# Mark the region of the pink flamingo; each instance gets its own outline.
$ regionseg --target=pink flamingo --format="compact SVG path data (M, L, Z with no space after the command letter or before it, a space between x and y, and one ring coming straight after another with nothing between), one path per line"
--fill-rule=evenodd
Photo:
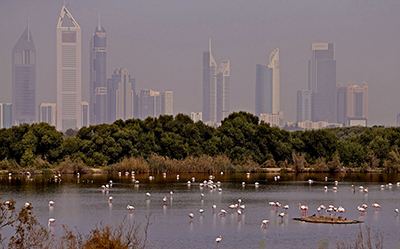
M358 211L362 212L359 214L362 216L365 214L366 210L365 208L359 206L357 207Z
M302 210L302 215L304 216L308 216L308 206L304 205L301 205L301 203L298 203L299 209Z
M339 217L342 217L342 213L346 212L344 208L341 206L340 205L337 209L337 212L340 213Z
M373 203L371 206L375 208L377 212L377 208L380 208L381 211L381 206L377 203Z
M263 220L260 228L262 228L267 229L267 225L269 222L269 220Z

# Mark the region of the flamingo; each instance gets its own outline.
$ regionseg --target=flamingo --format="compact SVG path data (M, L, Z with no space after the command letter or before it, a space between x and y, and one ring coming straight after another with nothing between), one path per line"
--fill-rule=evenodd
M31 207L31 204L27 202L25 204L26 209L27 208Z
M325 177L325 181L328 181L328 177Z
M377 212L377 208L380 208L381 211L381 207L380 204L376 203L373 203L371 206L375 208Z
M337 191L338 188L335 186L333 188L334 191Z
M187 184L187 186L190 186L191 185L191 181L188 181Z
M366 210L365 208L359 206L358 205L357 210L361 212L360 214L361 216L365 214Z
M227 210L221 209L220 213L218 213L218 215L225 216L227 212L225 211Z
M301 205L301 203L298 203L299 209L302 210L302 215L307 216L308 214L308 206L304 205Z
M364 190L363 190L366 195L368 192L368 188L364 188Z
M279 202L276 202L275 205L277 210L278 212L278 210L281 205Z
M279 213L278 216L279 217L280 217L282 222L283 222L283 218L285 215L285 213L281 212L283 213Z
M336 179L335 184L336 185L338 185L338 181Z
M173 191L170 191L170 196L172 197L174 193Z
M246 183L244 182L242 182L242 186L245 187Z
M317 209L319 217L320 215L321 217L320 211L321 213L321 207L318 207Z
M315 182L311 179L309 179L308 182L309 184L313 184L311 183Z
M289 210L289 205L286 205L281 208L285 209L285 213L287 213L288 208Z
M132 214L134 212L132 211L136 208L133 206L128 204L127 207L128 211L129 209Z
M239 216L242 215L242 211L240 209L236 211Z
M233 204L229 206L228 209L232 209L231 210L232 213L234 208L235 209L239 206L237 204Z
M396 213L396 217L398 215L399 211L400 210L396 208L395 210L394 208L394 212Z
M222 238L221 234L218 238L217 237L215 241L218 243L220 243L222 239Z
M271 205L271 210L273 210L275 206L275 202L269 202L270 207Z
M54 206L55 202L53 201L49 201L49 205L50 207Z
M203 192L202 194L201 192L201 200L203 200L204 196Z
M55 223L56 219L52 218L49 218L48 223L49 228L51 226L55 226L56 224Z
M327 191L328 189L328 187L326 186L324 186L324 190Z
M337 210L340 214L339 217L342 217L342 213L346 212L344 208L341 206L340 205L337 209Z
M269 222L269 220L263 220L261 225L260 228L262 228L267 229L267 225Z
M215 205L212 206L213 212L213 214L215 214L215 210L217 206Z
M191 220L194 218L194 214L193 213L189 213L189 216Z
M369 208L368 205L364 204L362 204L362 208L367 209Z
M109 202L108 200L109 204L112 204L113 197L111 195L109 198Z
M151 194L150 193L146 193L146 197L149 198L150 198Z
M166 205L167 199L166 195L164 198L163 196L163 200L165 206Z
M203 215L204 211L203 209L199 209L199 212L201 216Z
M257 182L255 182L255 187L259 187L259 183Z

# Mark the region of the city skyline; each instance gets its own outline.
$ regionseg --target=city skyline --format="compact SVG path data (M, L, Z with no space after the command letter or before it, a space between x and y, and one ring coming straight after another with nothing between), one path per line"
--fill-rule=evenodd
M387 36L389 24L396 23L399 18L395 14L400 8L399 4L392 2L381 3L374 1L363 1L363 3L350 3L340 0L333 3L316 3L307 6L305 1L300 0L288 6L278 2L260 3L237 2L233 5L226 1L217 4L189 2L179 5L175 0L167 4L143 3L131 4L117 0L113 5L101 0L84 3L73 0L67 0L67 6L82 27L82 44L89 44L91 36L98 22L98 13L102 13L102 24L106 27L108 34L107 68L127 67L137 80L137 89L170 89L174 91L175 113L201 112L201 90L201 55L208 37L213 39L213 52L220 58L230 58L233 72L230 77L231 111L245 110L254 113L254 65L266 63L267 52L279 46L281 61L281 109L285 114L284 121L294 121L296 116L296 92L307 87L307 65L310 44L316 42L328 42L335 43L337 64L337 83L352 81L369 83L370 101L380 102L370 106L369 125L380 124L393 125L400 106L394 94L398 84L398 55L395 42L398 33L396 29ZM59 14L60 2L23 1L17 5L8 1L0 3L0 30L5 32L0 50L0 83L5 91L0 94L1 103L11 102L10 50L26 25L27 9L29 6L29 14L37 52L37 87L42 90L37 95L36 107L42 102L55 102L55 46L54 23ZM82 84L83 100L89 100L89 50L87 45L82 47ZM224 6L230 13L221 15L216 11ZM383 19L378 18L383 12L387 18ZM324 17L315 22L315 17ZM311 13L315 14L313 18L309 18ZM113 72L108 70L107 77ZM210 13L207 17L201 13ZM281 18L278 13L285 13Z

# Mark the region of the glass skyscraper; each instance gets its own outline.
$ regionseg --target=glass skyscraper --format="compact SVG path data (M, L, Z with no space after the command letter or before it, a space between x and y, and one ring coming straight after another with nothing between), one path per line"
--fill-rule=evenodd
M101 25L99 16L99 21L94 33L92 36L90 44L90 115L90 122L92 125L106 123L107 119L106 110L107 96L106 85L107 81L106 76L106 33L105 29Z
M12 50L12 121L12 125L17 125L25 123L31 123L35 122L36 90L36 51L30 30L30 26L28 21L28 25Z
M336 123L336 64L334 47L334 43L311 43L311 57L309 61L309 78L308 87L312 94L312 121L316 122L319 121L325 121L331 123Z

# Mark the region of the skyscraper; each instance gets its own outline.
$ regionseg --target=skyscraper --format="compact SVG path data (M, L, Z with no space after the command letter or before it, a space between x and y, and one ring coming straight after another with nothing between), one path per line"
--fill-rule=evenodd
M173 115L173 91L163 91L161 94L161 114L164 115Z
M308 87L312 94L312 121L326 121L332 123L336 122L336 64L334 48L334 43L311 43L311 57L309 61L309 78Z
M112 123L118 119L126 120L134 117L135 91L135 79L130 76L128 69L124 68L115 69L111 79L108 79L107 84L107 122Z
M10 103L0 103L0 128L11 128L12 126L12 104Z
M35 105L36 97L35 99L36 91L36 49L31 34L29 21L27 27L12 50L12 123L14 125L18 125L24 123L31 123L35 122Z
M354 120L356 118L362 118L368 121L368 87L367 83L362 83L364 84L358 85L353 83L349 83L346 87L341 83L337 88L337 103L338 123L347 124L346 120L350 118Z
M161 97L160 92L147 89L141 91L139 95L139 105L140 117L141 119L145 119L148 117L156 117L160 115L162 110Z
M217 64L212 55L211 50L211 38L209 41L209 49L207 52L203 52L203 122L217 122Z
M221 122L223 119L229 115L230 97L229 91L230 77L230 61L228 60L223 60L221 64L218 69L217 80L217 122Z
M257 64L256 71L256 84L255 105L255 109L256 115L260 117L260 113L269 114L280 114L280 81L279 58L279 49L277 48L270 54L269 58L269 62L268 66L265 66Z
M54 103L41 103L39 107L39 122L44 122L54 126L56 125L56 104Z
M62 6L62 8L57 27L57 130L65 131L71 128L73 129L82 127L81 118L81 93L82 89L81 64L81 28L66 7L67 6Z
M82 101L81 104L81 108L82 112L81 114L82 126L88 127L90 124L90 107L88 102L86 101Z
M297 122L310 121L311 121L312 96L310 91L308 90L301 90L297 92Z
M95 30L92 36L90 44L90 111L90 122L92 125L105 123L107 121L106 108L107 99L106 97L107 89L106 82L107 84L106 75L106 33L105 29L101 26L100 21L100 15L99 18L98 25Z

